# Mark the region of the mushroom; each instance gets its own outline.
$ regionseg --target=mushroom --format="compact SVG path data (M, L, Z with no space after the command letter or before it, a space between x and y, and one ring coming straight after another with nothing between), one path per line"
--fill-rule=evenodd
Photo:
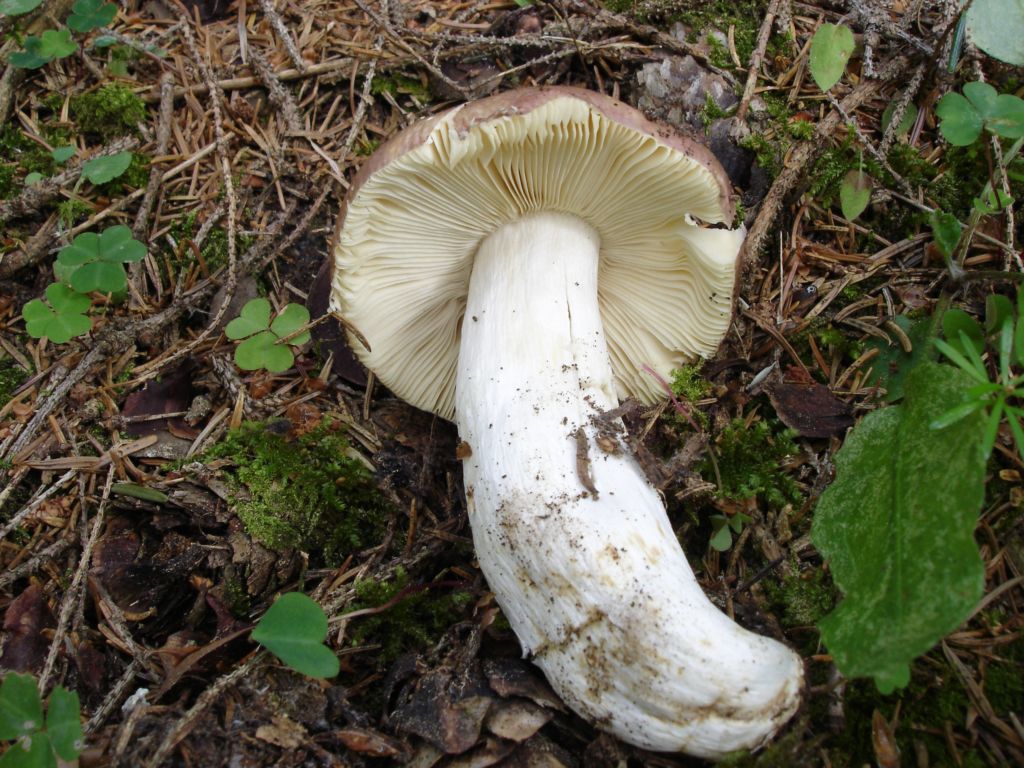
M653 403L661 395L650 369L664 376L682 363L712 354L729 326L742 229L729 229L733 215L730 185L710 152L609 97L571 87L514 90L449 110L405 129L368 159L353 182L335 235L332 304L356 330L349 340L363 362L400 398L456 422L461 439L467 506L480 567L525 650L567 704L601 728L639 747L711 757L763 744L798 709L803 681L802 661L790 648L737 626L704 596L673 531L660 498L620 439L624 428L612 412L626 396Z

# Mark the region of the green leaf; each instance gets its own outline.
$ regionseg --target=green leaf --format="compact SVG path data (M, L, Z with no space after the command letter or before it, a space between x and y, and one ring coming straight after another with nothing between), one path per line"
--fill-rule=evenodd
M1024 136L1024 100L1012 94L1000 94L996 99L992 108L988 113L985 123L986 129L1000 137L1015 139Z
M1014 198L1006 193L1001 189L994 189L988 184L981 195L973 199L972 205L982 213L987 215L996 213L1009 206L1014 202Z
M284 338L309 323L310 317L308 310L303 305L289 303L270 325L270 330L280 338ZM310 333L305 331L287 342L294 346L300 346L310 340Z
M49 306L39 299L28 302L23 309L22 313L26 323L26 331L34 338L48 337L55 344L65 343L74 337L87 333L91 328L91 322L84 314L91 305L89 298L62 284L56 283L48 286L45 291Z
M723 521L712 536L709 542L710 546L717 551L722 552L727 551L732 544L732 534L729 526Z
M80 705L77 693L69 691L60 686L56 686L50 695L46 720L46 728L55 753L63 760L71 761L77 758L81 750L84 736L80 720Z
M225 329L226 336L233 340L244 339L256 333L267 331L270 327L271 304L265 297L251 300L244 305L238 317L229 322Z
M323 644L328 628L327 618L320 606L308 596L294 592L281 595L268 610L252 633L252 639L264 646L279 659L294 670L311 677L328 678L338 675L340 665L334 653Z
M984 122L981 113L963 95L951 92L944 95L937 104L935 111L940 120L940 132L949 143L955 146L966 146L972 144L980 135Z
M117 5L103 2L103 0L77 0L72 7L72 13L67 20L68 27L80 33L87 33L95 29L109 25L117 15Z
M1015 325L1014 336L1014 353L1013 358L1016 364L1024 366L1024 317L1019 315Z
M992 113L998 98L998 91L990 84L980 81L973 81L965 83L962 89L964 95L984 120L988 118Z
M126 274L122 264L141 260L147 254L145 245L133 239L130 228L123 225L115 225L98 234L86 232L79 235L58 253L57 262L64 267L79 267L70 273L69 281L74 289L82 293L97 291L105 293L118 293L126 290L127 283Z
M896 135L902 135L908 133L912 128L918 116L918 109L915 104L910 103L905 109L899 125L896 130ZM883 112L881 123L882 132L885 133L888 129L895 111L895 103L890 103Z
M931 344L932 323L930 318L924 318L914 322L904 315L894 317L894 322L900 327L911 341L912 351L908 354L898 343L888 344L882 339L873 338L867 342L867 349L878 349L879 353L872 362L872 368L866 380L869 385L883 387L886 391L885 399L890 403L902 399L904 392L904 382L907 376L916 366L925 361L934 360L937 355Z
M122 175L128 168L132 160L132 151L123 151L112 155L94 158L85 162L82 167L81 177L94 184L101 184L106 183Z
M872 185L871 178L860 170L855 169L848 172L843 179L840 188L840 203L844 218L851 221L857 218L866 208L870 200Z
M26 186L30 186L39 182L44 178L43 174L39 172L31 172L26 175L24 179L24 183Z
M82 294L96 291L103 293L119 293L125 291L127 287L127 274L122 264L97 261L82 266L71 275L71 287Z
M837 83L845 70L848 61L854 49L854 35L848 27L842 25L822 24L812 38L809 62L810 70L813 78L822 91L827 91Z
M978 322L964 311L956 309L946 310L942 317L942 324L943 334L948 344L958 351L962 351L960 333L964 333L979 352L983 350L985 345L984 333Z
M51 156L56 163L61 164L73 157L77 150L76 146L70 145L55 147L51 152Z
M952 257L960 238L961 226L956 217L937 208L930 214L929 219L936 245L942 254L948 262Z
M0 14L11 16L21 15L30 12L39 6L43 0L0 0Z
M923 362L907 377L905 403L873 412L851 431L835 457L836 479L819 500L812 528L812 541L829 562L832 576L846 596L840 605L820 622L822 637L841 672L849 677L872 676L883 694L909 682L909 663L962 623L982 595L985 571L972 535L984 494L985 462L981 453L982 414L974 413L943 429L931 430L928 425L959 404L970 380L954 368Z
M73 42L69 29L49 29L42 32L40 40L39 54L50 60L62 58L70 55L78 49L77 43Z
M1024 26L1024 0L974 0L966 14L966 24L968 33L976 46L989 55L1007 63L1018 66L1024 66L1024 35L1020 34Z
M0 692L0 740L12 740L41 728L43 724L42 706L35 678L30 675L13 673L9 673L4 677Z
M138 483L114 483L111 487L111 492L119 495L131 497L153 502L162 503L167 502L169 498L167 494L139 484Z
M45 732L39 731L10 746L0 758L0 768L56 768L57 764L49 738Z
M24 40L24 50L11 53L7 61L12 67L31 70L40 68L50 61L50 59L41 55L40 50L41 46L41 42L38 38L30 36Z
M1013 304L1009 298L1000 294L991 294L986 297L985 312L985 332L989 335L993 334L1000 330L1007 321L1013 322L1014 312Z
M268 330L252 336L241 343L235 350L235 360L240 369L248 371L263 369L276 373L288 370L294 363L294 356L287 344L278 344L278 337Z

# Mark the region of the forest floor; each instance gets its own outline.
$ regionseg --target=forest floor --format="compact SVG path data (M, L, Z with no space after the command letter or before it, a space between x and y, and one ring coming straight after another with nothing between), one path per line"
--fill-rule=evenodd
M817 623L842 597L809 534L817 501L834 476L833 459L853 422L882 405L878 367L896 370L913 349L915 323L944 301L982 318L987 295L1012 292L1020 269L1020 229L1011 211L984 216L962 264L978 278L952 283L927 218L939 206L964 222L992 167L992 147L950 147L938 132L934 106L942 95L982 76L1009 94L1024 87L1021 74L968 47L954 54L955 3L653 0L514 2L130 0L104 28L74 34L77 50L32 69L5 66L0 82L0 610L4 614L1 666L78 693L85 732L81 766L586 765L698 765L701 760L644 752L601 733L565 707L523 656L474 559L453 425L400 402L354 362L337 321L327 314L285 372L239 371L225 327L253 297L309 306L315 322L325 314L331 235L349 181L374 149L406 125L466 100L521 86L563 83L605 93L711 143L737 189L748 233L733 325L716 358L676 374L673 396L697 412L696 429L670 405L636 409L625 419L639 459L666 501L672 522L705 592L740 623L797 648L808 666L805 704L772 745L731 765L962 766L1024 764L1024 579L1023 465L1005 428L998 433L975 538L985 564L985 596L966 622L913 664L909 685L884 696L870 679L844 679L820 639ZM60 345L29 333L21 312L55 280L55 254L82 233L103 231L125 224L148 253L128 268L128 292L93 296L88 331ZM323 605L342 672L328 682L303 677L258 648L248 634L279 593L304 591ZM840 82L824 94L809 74L809 42L821 24L841 22L855 30L858 46ZM23 17L0 17L6 57L25 36L59 28L72 2L51 0ZM839 189L850 171L864 167L875 181L869 205L854 221L843 217ZM132 162L113 179L80 180L85 161L128 153ZM1007 184L1020 195L1022 168L1011 167Z

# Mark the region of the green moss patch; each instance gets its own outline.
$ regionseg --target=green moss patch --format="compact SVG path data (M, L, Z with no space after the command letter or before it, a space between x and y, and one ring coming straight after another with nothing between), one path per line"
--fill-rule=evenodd
M734 419L718 438L716 447L718 471L720 477L719 496L735 501L740 501L756 497L767 504L779 509L788 503L798 503L802 497L799 487L782 466L786 460L799 453L793 431L779 426L774 427L765 420L756 421L748 427L743 419ZM702 466L702 476L709 477L714 470L708 463Z
M351 552L379 541L384 532L390 509L365 466L348 455L349 443L334 424L326 422L315 430L294 440L287 439L263 423L245 423L207 453L204 460L227 459L234 465L224 473L235 490L234 510L250 535L271 549L297 548L320 554L329 565L337 565Z
M70 103L70 115L82 133L98 136L104 141L120 136L136 134L138 124L146 119L147 111L146 104L127 87L117 83L110 83L92 92L75 97Z

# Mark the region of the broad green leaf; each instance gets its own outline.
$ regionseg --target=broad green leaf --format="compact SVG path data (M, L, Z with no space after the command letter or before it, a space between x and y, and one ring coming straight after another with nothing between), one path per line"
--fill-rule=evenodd
M960 351L961 345L960 335L962 331L979 352L983 350L985 345L984 334L980 325L974 318L961 310L953 309L945 312L942 317L943 334L947 342L955 349Z
M0 688L0 740L12 740L42 727L43 723L42 705L35 678L31 675L12 673L6 675Z
M996 99L992 108L986 116L985 126L987 130L1001 137L1015 139L1024 136L1024 100L1012 94L1000 94Z
M57 261L64 267L78 267L70 272L68 279L72 287L82 293L97 291L105 293L119 293L126 289L126 274L122 264L141 260L146 255L146 246L132 238L131 231L126 225L115 225L98 234L89 232L80 234L58 253Z
M68 18L66 23L72 30L82 33L87 33L93 30L109 25L117 15L117 5L106 3L102 0L77 0L72 7L72 13Z
M80 720L80 705L77 693L69 691L60 686L56 686L50 695L46 719L46 729L55 752L62 760L71 761L77 758L81 750L84 736Z
M26 175L24 179L24 183L26 186L30 186L39 182L44 178L43 174L39 172L31 172Z
M1014 360L1017 365L1024 366L1024 317L1018 316L1015 326L1014 337Z
M937 247L948 262L952 256L960 239L961 227L959 221L953 215L937 209L930 214L929 221Z
M886 391L885 399L889 402L899 401L904 395L904 380L916 366L925 361L934 360L937 356L931 343L932 323L930 318L925 318L912 322L907 316L899 315L894 318L894 322L901 328L911 341L912 351L908 353L898 343L888 344L882 339L873 338L867 342L868 349L878 349L879 353L872 362L871 372L865 379L870 386L882 386Z
M937 431L928 426L960 403L970 380L955 368L923 362L907 378L905 403L875 411L851 431L835 457L836 479L819 500L812 529L812 541L829 563L833 578L846 597L820 624L822 638L841 672L849 677L872 676L883 694L909 682L909 663L962 623L982 595L985 571L973 535L984 494L985 462L980 451L984 418L978 412Z
M941 98L936 106L935 111L940 120L939 130L949 143L955 146L966 146L972 144L980 135L984 122L981 113L961 94L951 92L946 94Z
M40 37L30 36L24 40L24 50L12 53L8 60L10 65L17 68L30 69L37 69L49 62L69 55L77 51L77 44L71 39L69 30L65 29L57 30L50 29L44 31Z
M8 62L12 67L31 70L40 68L51 60L43 56L39 53L41 42L39 39L34 37L27 37L24 42L25 47L23 51L17 51L10 54Z
M291 668L310 677L328 678L337 676L340 664L334 653L323 644L328 628L327 619L321 607L308 596L294 592L281 595L268 610L252 633L252 639L261 644Z
M111 492L119 495L126 496L159 503L167 502L169 498L168 495L162 492L139 484L138 483L114 483L111 487Z
M964 95L981 116L983 120L988 118L992 113L999 95L997 90L990 84L980 81L972 81L965 84L962 89Z
M264 331L252 336L239 344L235 351L235 360L240 369L249 371L263 369L276 373L288 370L294 363L294 355L287 344L277 344L278 337L270 331Z
M967 31L975 45L990 56L1016 66L1024 66L1024 35L1020 34L1024 26L1024 0L974 0L967 11L966 18Z
M271 304L266 298L258 298L251 300L244 305L239 316L227 324L225 331L226 336L233 340L244 339L256 333L268 330L270 326Z
M822 24L813 37L810 51L809 66L813 78L822 91L827 91L837 83L845 70L848 61L854 49L854 35L848 27L840 25Z
M45 732L39 731L24 739L11 745L0 758L0 768L57 768L57 762L48 736Z
M122 175L132 162L132 151L123 151L112 155L94 158L85 162L82 167L81 177L94 184L104 184Z
M104 230L100 235L98 246L99 257L103 261L117 263L135 262L144 258L146 251L145 245L133 238L130 228L124 225L117 225Z
M0 0L0 14L11 16L21 15L30 12L39 6L43 0Z
M51 151L51 156L56 163L61 164L72 158L78 149L72 145L66 145L64 146L58 146Z
M851 170L845 176L840 187L840 203L844 218L851 221L857 218L866 208L870 200L872 185L871 178L860 170Z
M308 311L303 305L289 303L275 319L269 329L280 338L287 336L310 322L310 316ZM307 330L286 342L297 347L310 341L310 333Z
M911 129L916 121L918 114L918 108L912 103L907 105L899 125L896 130L896 135L902 135L908 133ZM883 112L881 123L881 128L883 133L887 131L895 111L895 103L890 103Z

